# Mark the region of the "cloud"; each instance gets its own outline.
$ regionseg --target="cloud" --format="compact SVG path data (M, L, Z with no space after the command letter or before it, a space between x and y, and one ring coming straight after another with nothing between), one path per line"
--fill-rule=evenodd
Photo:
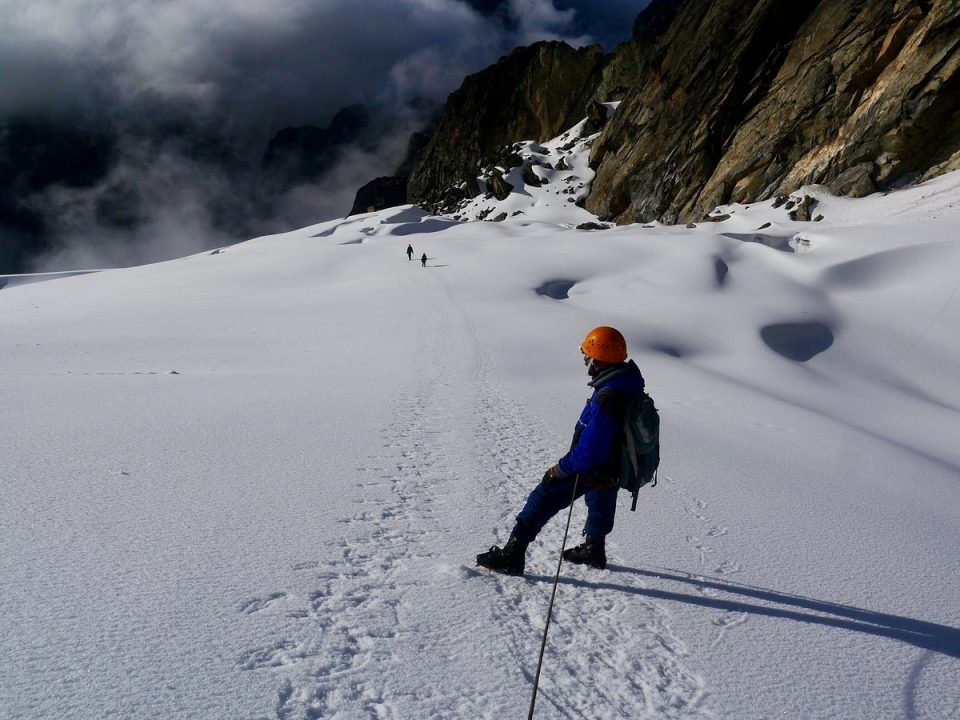
M569 37L569 29L576 14L574 9L557 9L551 0L510 0L508 14L516 22L518 29L518 37L523 45L529 44L538 40L557 40L566 39L576 46L593 43L593 37Z
M56 240L53 250L33 263L30 269L37 272L70 269L90 269L141 264L194 253L208 248L232 243L239 239L228 232L229 218L244 214L243 199L248 193L238 192L237 178L218 170L215 165L191 160L182 148L160 147L147 141L126 139L117 163L112 166L106 178L95 186L81 188L53 185L30 198L30 207L48 220ZM218 215L227 220L218 223Z
M406 117L396 117L397 124L380 134L376 143L368 147L350 146L343 149L326 174L316 183L298 185L285 192L276 202L273 209L271 230L278 230L304 226L325 219L344 216L352 207L358 189L372 179L391 173L402 163L408 146L410 135L420 124L414 121L413 115Z
M5 72L0 97L0 117L21 113L98 107L116 124L147 113L170 114L223 124L230 133L270 133L279 126L322 122L342 107L386 92L392 68L427 50L443 57L449 70L443 82L452 83L457 71L471 71L491 60L507 39L469 6L450 0L330 0L280 0L269 4L247 0L34 0L0 13L0 54Z
M649 4L651 0L605 0L601 3L594 0L556 0L557 6L575 11L575 15L567 31L572 33L579 32L593 37L608 50L630 38L634 21L639 14Z
M0 0L0 131L5 118L36 117L83 124L119 138L115 167L97 188L52 187L30 200L62 245L110 246L108 257L117 257L141 243L149 245L126 255L134 259L183 251L183 237L205 237L192 247L210 247L225 241L221 207L231 198L247 197L233 209L251 232L283 222L312 222L347 213L356 189L369 179L395 171L410 132L421 128L425 117L410 108L441 104L466 75L486 67L515 46L543 39L563 39L578 45L614 36L629 37L626 7L642 8L647 2L532 0L275 0L15 0ZM364 102L379 112L381 136L372 144L345 152L320 187L302 187L286 195L276 206L274 218L263 218L256 204L256 172L268 139L283 126L326 125L341 107ZM141 198L128 229L104 223L95 210L122 187L129 196ZM147 211L142 206L146 196L159 205ZM184 218L184 232L175 230L177 216ZM159 192L166 184L176 185L176 192ZM622 18L610 7L624 7Z
M422 97L445 97L466 74L480 69L514 46L542 39L564 39L578 44L606 39L614 22L620 26L620 39L627 39L632 18L647 2L640 0L560 2L545 0L505 0L485 14L458 0L278 0L268 3L246 0L6 0L0 3L0 60L5 74L0 89L0 117L26 112L77 110L100 113L121 124L132 116L142 123L143 115L182 116L221 124L226 132L266 134L280 126L323 122L341 107L377 96L403 97L415 91Z

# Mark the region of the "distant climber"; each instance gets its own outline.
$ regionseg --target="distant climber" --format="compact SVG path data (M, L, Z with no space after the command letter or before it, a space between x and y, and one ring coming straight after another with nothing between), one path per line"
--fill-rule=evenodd
M428 259L426 253L423 253L421 257L421 261L422 267L426 267L427 259Z
M412 260L412 256L414 252L412 245L408 244L407 251L406 249L406 253L408 256L408 261Z

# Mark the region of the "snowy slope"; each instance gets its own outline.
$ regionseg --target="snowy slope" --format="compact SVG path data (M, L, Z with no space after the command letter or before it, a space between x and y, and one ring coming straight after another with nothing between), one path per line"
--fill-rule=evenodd
M525 718L564 521L559 516L532 547L525 578L476 577L467 570L477 552L505 539L526 493L563 451L588 390L577 347L590 327L607 323L621 328L663 414L664 442L661 484L643 492L636 514L623 497L605 572L563 566L535 714L536 718L960 718L960 593L956 557L960 528L960 297L960 175L952 174L920 187L855 201L830 197L814 187L823 221L796 223L771 203L718 209L730 219L696 226L577 230L576 203L545 208L561 178L503 202L504 222L460 222L405 207L349 218L170 262L6 287L0 291L3 498L0 508L0 718ZM426 269L404 257L407 243L430 257ZM578 532L585 510L577 503L572 526Z
M589 151L600 134L584 135L586 123L585 119L556 138L541 144L533 141L520 142L503 149L502 155L518 157L522 163L513 167L502 165L495 167L513 190L505 199L498 199L494 196L489 173L482 173L477 179L482 193L474 198L468 198L461 202L457 210L448 214L455 220L474 220L540 222L562 227L590 224L600 227L611 227L612 223L599 223L598 219L579 205L588 195L595 173L589 166ZM524 166L528 167L535 180L532 184L524 179ZM615 111L619 102L605 103L609 115Z

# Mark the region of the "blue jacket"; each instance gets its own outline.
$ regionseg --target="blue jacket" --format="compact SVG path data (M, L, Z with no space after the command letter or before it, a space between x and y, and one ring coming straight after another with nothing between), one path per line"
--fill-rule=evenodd
M604 388L612 388L624 393L634 394L644 390L645 382L639 369L633 360L607 368L588 383L595 390L586 404L577 423L570 451L560 459L558 465L561 473L568 476L576 474L591 475L615 475L618 470L613 467L614 459L613 455L618 446L622 430L622 418L615 417L608 408L602 407L598 399L599 391Z

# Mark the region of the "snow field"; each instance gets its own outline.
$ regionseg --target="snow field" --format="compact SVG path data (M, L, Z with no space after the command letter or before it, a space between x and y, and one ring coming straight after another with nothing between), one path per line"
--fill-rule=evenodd
M468 570L476 553L505 540L528 490L564 451L588 389L576 346L595 324L621 327L663 416L664 458L659 487L643 490L636 514L623 497L603 573L564 565L541 679L537 718L949 718L959 716L960 588L955 570L958 520L958 290L956 233L960 178L950 175L914 189L853 201L820 196L822 223L793 223L769 203L737 208L725 223L575 231L566 216L462 224L405 207L328 223L166 263L6 287L0 291L3 492L0 564L0 717L331 718L500 718L525 716L565 516L557 517L530 548L526 577L476 576ZM408 242L431 258L426 269L403 255ZM576 504L568 543L577 542L585 511Z

